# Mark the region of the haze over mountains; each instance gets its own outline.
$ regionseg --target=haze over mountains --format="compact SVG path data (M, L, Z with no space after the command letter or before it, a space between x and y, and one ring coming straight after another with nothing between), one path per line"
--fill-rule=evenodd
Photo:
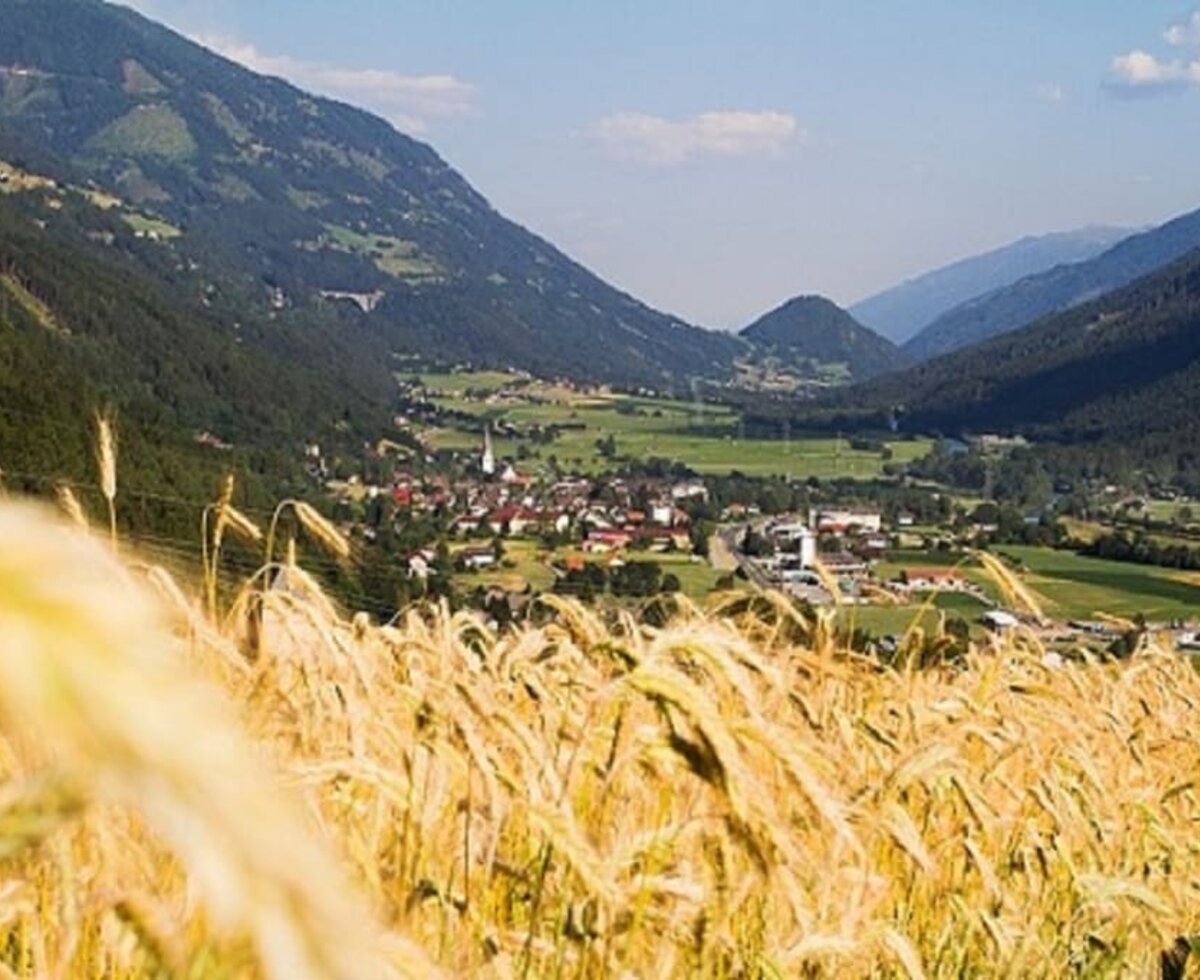
M860 322L897 344L905 343L940 316L963 303L1059 265L1084 261L1104 251L1130 234L1128 229L1094 227L1073 231L1026 237L998 249L964 259L913 278L854 304L848 311Z
M922 360L965 347L1032 323L1045 316L1065 310L1119 288L1175 260L1200 245L1200 210L1177 218L1159 227L1128 237L1090 260L1053 268L967 302L941 316L904 345L904 350L915 359Z

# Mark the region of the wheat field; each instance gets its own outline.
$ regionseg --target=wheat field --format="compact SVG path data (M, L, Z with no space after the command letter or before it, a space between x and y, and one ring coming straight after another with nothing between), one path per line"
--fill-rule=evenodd
M341 554L345 542L310 508L283 505L266 533L233 508L231 482L205 516L203 569L194 590L121 550L112 533L115 479L100 533L91 533L79 502L59 494L65 520L27 503L0 501L0 976L65 978L682 977L1084 977L1177 975L1200 921L1200 681L1189 662L1151 640L1125 662L1049 662L1032 636L1017 634L952 666L892 669L838 647L829 618L802 616L778 596L725 596L703 611L682 600L643 621L547 596L538 623L495 635L476 615L416 607L388 626L336 608L297 561L292 532ZM223 535L267 542L265 570L231 596L213 588Z

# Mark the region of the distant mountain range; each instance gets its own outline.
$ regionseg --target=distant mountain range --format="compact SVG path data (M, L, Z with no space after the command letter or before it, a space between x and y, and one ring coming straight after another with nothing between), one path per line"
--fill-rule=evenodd
M905 343L943 314L964 303L1025 278L1061 265L1085 261L1106 250L1131 233L1125 229L1093 227L1080 230L1024 238L1001 248L961 260L919 276L868 298L850 307L849 312L860 322L897 344Z
M1196 450L1197 345L1200 211L1124 240L1092 257L1031 274L950 309L900 349L821 296L796 297L735 335L692 327L617 290L495 210L431 149L365 113L246 70L125 9L94 0L0 0L0 462L7 474L82 473L90 463L85 436L57 437L70 428L84 433L91 409L109 402L137 427L128 454L165 496L200 493L195 481L219 468L210 451L234 452L271 499L295 476L296 448L311 439L350 455L389 429L397 395L395 376L418 360L522 368L542 376L669 389L707 378L731 398L731 379L748 380L748 401L817 425L942 429L1015 429L1043 438L1126 445L1176 459ZM898 327L969 288L1071 251L1103 248L1107 230L1029 241L944 269L862 304ZM788 371L827 382L864 381L809 406L772 384ZM911 361L970 347L910 369Z
M906 358L894 344L865 327L846 311L824 297L811 295L793 298L759 318L740 332L740 336L763 351L788 360L814 362L818 365L841 365L852 379L862 380L895 370L906 363Z
M1200 414L1196 410L1200 379L1200 248L1137 282L1035 324L871 382L830 394L823 405L811 412L808 421L839 428L881 428L896 419L904 431L957 433L965 431L1019 432L1039 440L1093 446L1096 467L1102 467L1109 451L1200 475Z
M214 286L237 289L260 310L319 312L330 305L351 304L361 310L362 329L377 334L391 351L522 367L543 375L661 385L673 378L725 376L745 345L729 334L703 330L660 313L608 285L543 240L502 216L431 149L368 113L302 92L284 81L255 74L126 9L94 0L0 0L0 156L92 188L164 225L160 237L182 265L208 269Z
M1145 232L1127 238L1088 261L1056 267L971 300L942 315L903 346L905 352L918 361L966 347L1025 326L1045 317L1101 296L1167 265L1200 245L1200 210Z

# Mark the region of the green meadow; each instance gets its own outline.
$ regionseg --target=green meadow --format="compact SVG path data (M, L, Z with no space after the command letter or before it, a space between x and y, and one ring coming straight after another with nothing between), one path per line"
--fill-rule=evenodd
M566 426L552 444L537 447L528 440L495 438L496 453L517 458L524 451L529 469L553 455L562 466L590 474L612 466L597 450L597 442L613 439L618 459L664 458L685 464L700 473L719 474L737 471L750 476L768 476L871 479L881 474L885 461L883 453L851 449L848 440L832 438L798 438L787 441L743 438L736 413L724 406L665 399L603 394L580 394L535 381L523 385L520 397L483 401L465 397L498 391L516 378L499 372L421 375L427 389L441 393L433 399L440 406L496 423L504 421L523 428L533 425ZM442 428L429 433L430 443L439 448L468 451L479 446L478 433ZM923 440L891 442L891 458L899 464L925 456L932 444Z

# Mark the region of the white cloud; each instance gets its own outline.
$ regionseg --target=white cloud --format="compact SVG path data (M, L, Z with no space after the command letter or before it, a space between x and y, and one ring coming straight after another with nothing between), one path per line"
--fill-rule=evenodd
M375 111L402 129L412 133L424 133L432 121L469 115L474 109L475 86L450 74L408 75L385 69L364 69L337 67L264 52L251 44L216 36L199 36L197 42L254 71L283 78L306 90L340 99Z
M1154 92L1200 85L1200 54L1186 54L1182 57L1161 58L1143 49L1136 49L1112 59L1109 75L1110 85L1132 92ZM1165 42L1172 47L1179 49L1200 49L1200 10L1167 28L1163 35Z
M623 112L604 117L589 127L588 134L613 159L656 166L673 166L701 156L743 157L776 154L798 135L804 135L793 115L777 111L707 111L686 119L674 120L638 112Z
M1047 82L1038 85L1035 89L1035 96L1041 101L1055 104L1064 102L1067 96L1066 91L1062 85L1058 83Z
M1200 59L1190 61L1176 60L1162 60L1143 50L1134 50L1127 54L1114 58L1110 67L1111 78L1117 85L1135 90L1158 90L1189 85L1200 85Z
M1164 35L1165 42L1175 47L1183 47L1200 46L1200 11L1196 11L1187 19L1177 23L1168 28Z

